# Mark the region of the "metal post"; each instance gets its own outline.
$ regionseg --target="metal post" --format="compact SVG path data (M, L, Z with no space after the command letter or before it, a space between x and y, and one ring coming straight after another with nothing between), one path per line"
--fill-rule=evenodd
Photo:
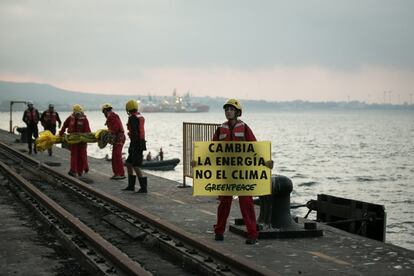
M10 113L9 128L9 132L12 133L12 108L13 102L10 102Z
M11 133L13 132L12 119L12 107L14 103L21 103L25 104L28 102L24 101L10 101L10 115L9 128L9 132Z
M219 124L203 123L195 123L183 122L183 185L178 187L186 188L191 186L186 186L186 177L193 177L192 172L192 168L190 164L193 158L193 141L209 141L212 139L213 135Z
M187 161L186 154L186 144L185 146L186 140L187 140L185 136L186 134L186 123L183 123L183 146L184 144L183 151L183 187L186 187L186 165Z

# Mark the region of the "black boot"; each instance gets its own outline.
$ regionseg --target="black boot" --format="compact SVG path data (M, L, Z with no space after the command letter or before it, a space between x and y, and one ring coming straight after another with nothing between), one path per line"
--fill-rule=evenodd
M147 177L139 177L138 180L139 180L140 188L137 193L147 193Z
M135 190L136 176L134 175L128 175L128 186L122 190L130 191L134 191Z

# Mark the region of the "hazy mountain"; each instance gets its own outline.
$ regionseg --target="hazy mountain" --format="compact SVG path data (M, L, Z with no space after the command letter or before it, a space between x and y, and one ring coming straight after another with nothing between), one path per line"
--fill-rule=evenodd
M101 105L106 102L110 102L114 105L121 104L125 104L125 102L133 96L129 95L106 95L87 93L78 92L66 90L46 84L28 83L20 83L0 81L0 110L9 110L10 101L32 101L38 109L45 109L49 103L53 103L61 110L70 110L73 104L78 103L82 105L89 110L94 109L99 109ZM22 109L24 105L17 105L12 109L16 110Z

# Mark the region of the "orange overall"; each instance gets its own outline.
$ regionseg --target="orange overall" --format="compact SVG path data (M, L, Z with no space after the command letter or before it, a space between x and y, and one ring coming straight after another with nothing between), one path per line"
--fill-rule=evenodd
M112 169L115 176L124 176L125 174L123 162L122 157L122 152L123 146L125 142L125 136L124 131L121 120L117 114L109 110L108 113L106 123L109 131L114 138L112 145L113 146L112 151Z
M89 171L87 156L87 143L79 143L70 145L71 158L71 162L70 169L72 173L75 173L80 176L85 172ZM70 115L65 121L59 133L61 137L64 133L67 128L69 133L87 133L91 132L88 120L85 115L81 115L78 119L74 115Z
M214 134L213 141L257 141L251 129L240 120L239 119L233 129L231 128L227 122L223 123ZM248 238L253 239L257 239L258 235L256 225L256 218L253 200L252 196L239 196L239 204L242 216L248 232ZM222 235L225 231L227 219L229 215L233 197L231 196L219 196L220 201L217 212L217 222L214 226L215 235L216 234Z

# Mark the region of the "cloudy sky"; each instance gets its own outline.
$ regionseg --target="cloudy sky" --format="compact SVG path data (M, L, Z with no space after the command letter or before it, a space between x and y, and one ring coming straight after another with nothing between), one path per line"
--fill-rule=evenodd
M214 0L203 1L185 0L32 0L0 0L0 80L26 82L48 83L65 89L88 92L145 95L170 95L174 88L181 94L189 92L193 95L235 97L245 99L261 99L280 101L300 99L313 101L352 100L381 103L386 102L399 103L412 101L414 90L414 0L304 0L276 1Z

